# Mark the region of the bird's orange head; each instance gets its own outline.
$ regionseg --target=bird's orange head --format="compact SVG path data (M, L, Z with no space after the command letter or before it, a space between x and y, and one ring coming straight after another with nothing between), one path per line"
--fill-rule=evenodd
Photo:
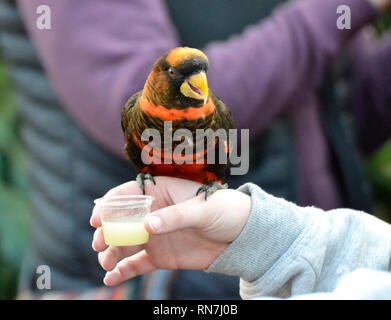
M159 58L155 63L145 85L143 94L152 104L177 109L185 109L189 107L200 107L208 101L209 92L206 75L209 65L207 56L201 51L197 49L185 47L179 47L173 49Z

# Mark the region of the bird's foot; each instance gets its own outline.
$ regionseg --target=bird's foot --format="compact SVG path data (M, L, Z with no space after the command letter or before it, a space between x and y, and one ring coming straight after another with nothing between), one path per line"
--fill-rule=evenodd
M206 201L208 196L219 190L228 189L228 185L227 183L223 184L217 181L211 181L206 185L202 185L198 190L196 194L197 197L200 193L205 192L205 201Z
M151 174L147 173L139 173L136 178L136 181L143 192L143 195L145 195L145 180L149 180L152 181L156 186L156 183L153 176Z

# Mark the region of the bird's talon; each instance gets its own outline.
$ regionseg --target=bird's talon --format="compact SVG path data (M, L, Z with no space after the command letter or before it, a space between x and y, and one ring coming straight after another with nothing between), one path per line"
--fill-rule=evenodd
M223 184L217 181L212 181L207 184L208 185L203 185L197 190L196 195L197 197L200 193L205 192L205 201L206 201L208 196L219 190L226 189L228 189L228 185L227 183Z
M139 173L136 178L136 180L140 188L143 192L143 195L145 195L145 180L149 180L153 182L154 185L156 185L155 179L154 178L151 174L147 173Z
M203 185L197 190L196 195L197 197L200 193L205 191L205 185Z

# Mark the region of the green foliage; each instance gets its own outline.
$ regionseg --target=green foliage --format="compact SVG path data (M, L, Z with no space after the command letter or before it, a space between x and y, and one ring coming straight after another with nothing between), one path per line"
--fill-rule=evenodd
M28 225L28 205L26 195L15 188L5 187L3 184L0 188L0 248L0 299L6 299L13 298L15 294L20 267L25 251L27 243Z
M16 292L17 283L21 262L27 247L29 226L29 206L27 194L28 190L27 175L25 169L25 154L20 141L16 111L12 100L11 87L5 68L0 56L0 299L12 299ZM367 160L367 171L373 187L376 201L375 213L382 218L391 222L391 141ZM383 15L375 24L375 28L379 34L391 28L391 9L387 14Z
M378 34L381 34L391 28L391 9L390 9L378 19L377 20L374 25L375 28Z
M373 187L373 190L376 202L375 207L375 211L376 215L387 221L391 222L391 140L386 144L378 151L369 158L367 162L367 171Z
M391 222L391 140L367 160L367 171L372 184L376 203L375 204L375 214L385 220ZM391 8L375 22L375 29L380 36L391 29ZM390 109L391 107L391 101L390 103Z
M15 108L12 99L10 83L3 63L0 62L0 299L10 299L15 296L20 267L25 251L28 239L29 222L27 190L28 190L27 177L25 169L25 155L20 140L18 132L18 121Z

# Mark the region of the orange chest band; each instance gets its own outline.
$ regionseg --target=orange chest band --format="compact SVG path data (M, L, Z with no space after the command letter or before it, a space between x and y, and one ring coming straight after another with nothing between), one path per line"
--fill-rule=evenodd
M174 152L167 153L163 151L160 152L160 155L157 155L149 145L144 143L132 132L131 132L133 139L136 143L140 149L149 154L154 159L159 161L163 159L170 159L176 161L187 161L191 160L196 161L202 158L207 154L208 150L206 148L200 152L197 152L187 156L186 155L178 154L172 153ZM229 152L229 148L227 142L223 140L224 148L227 155ZM216 145L217 141L215 141L214 145Z
M207 103L202 106L198 108L192 107L191 106L185 109L180 110L175 108L169 109L164 107L160 105L154 105L150 102L143 96L142 96L139 103L142 111L151 117L155 117L159 118L164 121L172 121L185 119L186 120L196 120L200 118L204 118L212 113L215 109L213 99L209 98Z
M180 154L177 155L173 153L164 153L164 151L161 152L160 155L156 155L153 151L153 150L148 144L144 144L132 131L132 135L135 142L136 142L140 149L144 150L144 152L146 152L156 160L160 161L164 159L170 159L176 161L187 161L191 160L195 161L199 159L204 157L208 150L206 148L202 151L188 156Z

